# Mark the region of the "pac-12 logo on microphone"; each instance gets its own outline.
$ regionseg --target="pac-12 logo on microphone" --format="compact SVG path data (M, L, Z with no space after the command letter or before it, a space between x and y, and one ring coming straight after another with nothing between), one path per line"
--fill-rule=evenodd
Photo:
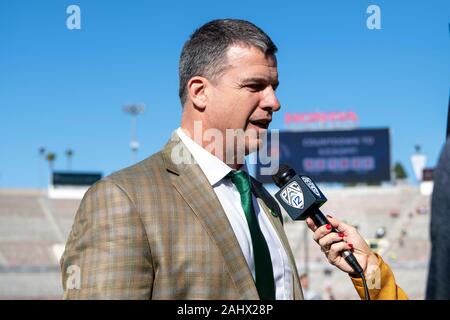
M319 197L320 197L320 193L316 186L315 185L309 177L303 176L302 175L302 179L309 188L312 191Z
M303 209L304 205L304 197L301 189L297 182L293 181L288 185L285 188L280 194L283 201L287 203L289 205L295 208L299 209Z

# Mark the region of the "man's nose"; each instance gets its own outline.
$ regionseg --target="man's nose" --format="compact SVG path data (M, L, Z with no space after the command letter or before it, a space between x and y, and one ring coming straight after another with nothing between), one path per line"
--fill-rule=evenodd
M263 109L269 109L273 112L276 112L280 110L281 106L281 105L278 99L274 90L271 86L269 86L264 90Z

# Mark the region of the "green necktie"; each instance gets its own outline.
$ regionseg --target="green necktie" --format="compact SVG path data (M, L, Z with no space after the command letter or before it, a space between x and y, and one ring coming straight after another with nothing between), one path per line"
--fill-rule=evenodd
M268 246L259 225L252 203L252 197L250 183L248 175L243 171L232 171L227 175L232 181L240 193L241 202L249 228L251 236L254 256L255 272L255 278L256 285L259 295L262 300L275 300L275 286L271 258Z

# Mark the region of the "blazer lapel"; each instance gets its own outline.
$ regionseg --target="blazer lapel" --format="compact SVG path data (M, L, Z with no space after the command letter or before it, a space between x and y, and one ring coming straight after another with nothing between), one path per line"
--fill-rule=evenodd
M163 151L163 157L167 170L173 173L172 184L197 216L210 236L214 241L222 254L230 275L243 299L252 300L260 299L252 276L252 275L232 228L220 203L212 187L192 156L176 134L174 133L171 140L165 147ZM179 161L182 157L183 161Z

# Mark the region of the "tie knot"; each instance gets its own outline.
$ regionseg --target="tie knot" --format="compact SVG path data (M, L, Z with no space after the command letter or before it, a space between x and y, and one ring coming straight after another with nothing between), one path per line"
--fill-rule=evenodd
M231 179L233 183L237 188L240 192L248 192L250 189L250 185L249 178L246 172L244 171L231 171L226 177Z

